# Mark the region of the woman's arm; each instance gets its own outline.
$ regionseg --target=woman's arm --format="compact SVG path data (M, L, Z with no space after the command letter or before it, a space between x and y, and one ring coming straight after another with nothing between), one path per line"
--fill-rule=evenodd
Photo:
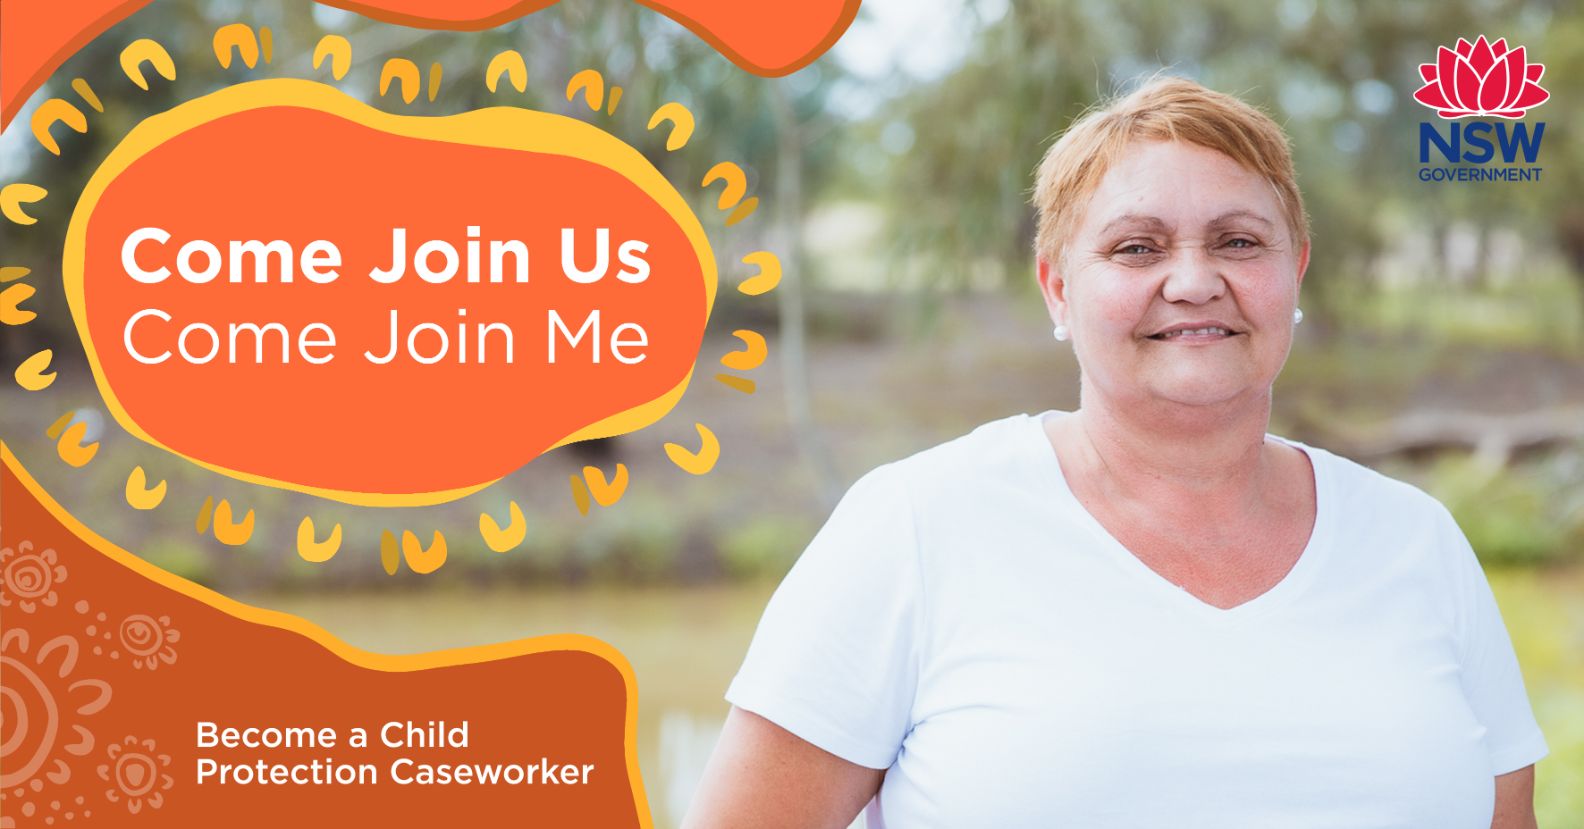
M1495 806L1492 829L1536 829L1537 825L1533 805L1534 779L1534 764L1496 777Z
M754 827L822 827L845 829L876 792L885 772L857 765L819 748L762 717L733 706L683 823L683 829Z

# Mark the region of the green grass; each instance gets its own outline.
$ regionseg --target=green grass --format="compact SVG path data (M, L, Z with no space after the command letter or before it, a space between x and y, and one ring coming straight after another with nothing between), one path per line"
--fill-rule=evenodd
M1489 569L1488 574L1520 661L1534 712L1550 746L1550 754L1537 764L1536 812L1541 827L1555 828L1576 826L1584 811L1584 568L1575 567L1567 569L1537 568Z
M1340 323L1354 333L1368 332L1421 339L1438 345L1477 344L1489 350L1542 348L1560 354L1577 354L1584 349L1584 296L1579 281L1561 270L1542 268L1506 283L1483 286L1450 286L1443 283L1405 283L1349 292L1334 299Z

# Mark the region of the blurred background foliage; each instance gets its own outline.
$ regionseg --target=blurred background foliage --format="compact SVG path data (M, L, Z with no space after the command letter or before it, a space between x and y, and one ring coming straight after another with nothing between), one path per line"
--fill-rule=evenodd
M158 0L75 55L0 137L0 183L31 181L51 190L32 228L0 223L0 258L42 274L34 324L0 330L0 366L51 346L62 378L45 393L0 390L0 431L47 488L103 535L188 578L314 619L361 646L398 652L565 630L604 636L630 656L643 685L642 758L660 824L679 818L723 713L720 697L766 597L849 483L868 468L963 433L989 418L1077 405L1077 365L1054 343L1032 277L1031 171L1055 134L1093 103L1159 70L1185 75L1264 107L1289 131L1314 230L1314 257L1301 300L1307 317L1276 391L1271 431L1331 449L1426 488L1450 506L1492 575L1554 753L1540 769L1541 825L1573 825L1584 813L1584 255L1584 110L1584 15L1576 2L1500 0L1106 2L1089 0L868 0L848 35L823 60L780 80L746 74L671 21L624 0L569 1L484 33L443 33L397 28L300 1ZM738 347L728 333L745 326L768 334L772 354L751 397L698 381L671 416L640 434L557 450L478 497L420 510L366 511L230 481L141 444L106 420L59 288L61 242L77 193L104 156L139 119L239 80L277 75L329 79L309 63L313 44L328 31L351 39L355 65L340 88L384 110L431 116L508 103L592 121L640 148L704 217L724 273L749 250L774 249L788 266L780 289L758 299L722 290L700 365ZM1418 181L1418 122L1435 117L1410 98L1437 46L1482 33L1527 46L1552 97L1526 120L1546 122L1541 182L1461 184ZM82 75L108 102L85 136L60 130L61 157L43 152L26 130L30 109ZM380 569L376 539L388 528L443 529L453 541L449 563L430 577ZM753 219L727 229L697 181L719 159L741 163L762 206ZM208 45L214 28L232 20L273 28L277 58L254 69L220 70ZM193 533L192 513L209 494L258 510L260 528L244 549L223 548ZM446 67L440 99L409 104L376 94L380 64L392 56ZM100 458L84 471L65 469L38 436L62 411L78 411L103 441ZM633 483L620 504L578 516L565 481L585 463L633 468ZM121 47L139 36L156 37L176 56L178 78L137 92L115 65ZM725 449L715 472L695 479L668 466L660 442L693 442L695 419L714 428ZM475 539L479 512L501 515L508 496L530 513L530 537L518 551L495 555ZM349 542L332 562L310 566L291 552L297 519L344 522ZM672 99L688 105L700 125L686 151L670 154L644 124L653 108ZM563 94L568 78L589 66L626 90L617 115L594 113ZM133 463L171 482L171 506L151 515L126 509L120 489ZM487 93L481 75L490 55L511 47L528 58L528 92Z

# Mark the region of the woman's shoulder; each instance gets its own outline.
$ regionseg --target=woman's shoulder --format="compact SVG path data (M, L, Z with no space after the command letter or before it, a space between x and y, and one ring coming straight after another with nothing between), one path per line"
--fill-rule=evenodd
M962 434L870 469L853 486L852 492L871 498L878 496L906 500L916 514L948 513L957 514L988 498L1004 497L1006 487L1028 488L1041 479L1044 444L1038 416L1020 413L983 423Z
M1365 549L1426 549L1434 551L1430 560L1443 566L1468 554L1468 542L1452 513L1439 499L1418 485L1323 448L1287 441L1307 451L1315 465L1322 487L1320 497L1329 499L1331 520L1338 530L1336 538Z
M1313 462L1324 467L1321 472L1330 478L1334 496L1354 510L1363 510L1399 515L1439 516L1447 511L1443 504L1431 494L1412 482L1398 478L1332 451L1285 438L1279 439L1305 450Z

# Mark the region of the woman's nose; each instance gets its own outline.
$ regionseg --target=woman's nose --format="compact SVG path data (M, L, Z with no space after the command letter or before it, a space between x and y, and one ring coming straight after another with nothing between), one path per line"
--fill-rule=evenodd
M1179 249L1178 255L1172 258L1162 289L1163 298L1169 301L1203 304L1218 298L1226 292L1226 281L1218 263L1203 247L1194 246Z

